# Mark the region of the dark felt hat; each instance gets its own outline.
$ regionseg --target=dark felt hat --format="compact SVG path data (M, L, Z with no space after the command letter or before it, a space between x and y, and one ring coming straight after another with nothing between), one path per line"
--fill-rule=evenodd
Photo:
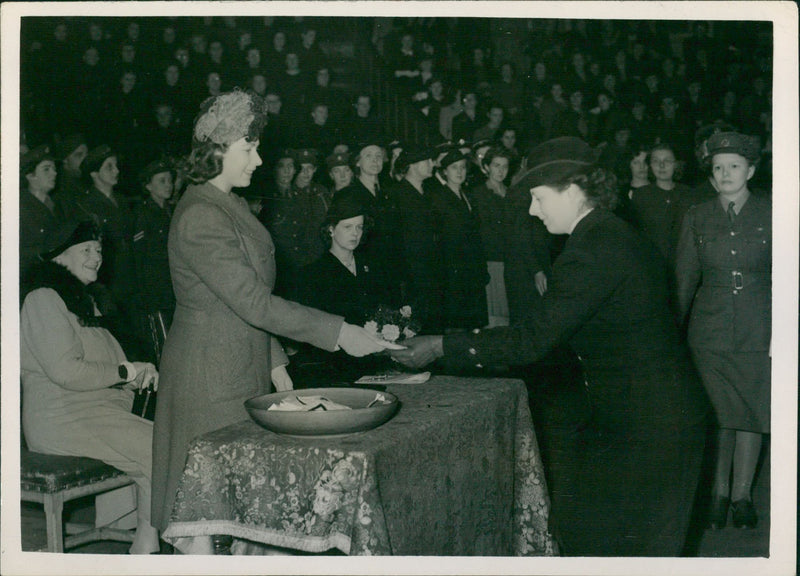
M67 136L57 143L55 150L55 155L59 160L63 160L73 152L80 146L87 143L87 142L83 134L75 133Z
M428 148L418 147L410 147L412 148L403 149L395 162L395 170L402 170L413 164L426 160L435 158L435 152Z
M350 165L351 158L349 153L345 152L346 153L337 153L329 155L326 159L326 164L328 171L338 166Z
M96 172L108 158L116 155L112 148L105 143L90 150L82 162L80 168L82 174L87 176L93 172Z
M342 220L352 218L361 215L366 215L367 210L363 203L360 201L359 196L352 188L348 187L341 190L336 193L327 212L324 226L333 225Z
M529 154L526 161L525 168L512 183L513 187L527 191L539 185L554 184L571 175L579 172L596 163L599 156L598 151L579 138L575 137L560 137L545 142L535 147Z
M39 258L43 261L49 261L56 257L72 246L91 240L95 240L99 241L102 239L101 230L94 220L86 220L82 221L72 220L59 223L53 226L44 237L44 243L42 251L39 254Z
M715 154L726 153L735 153L745 158L751 163L756 162L760 156L760 143L758 138L735 132L719 132L711 135L708 139L706 144L708 153L706 157L707 162L711 160Z
M311 148L306 148L304 149L297 149L292 151L292 157L296 165L299 166L303 164L311 164L318 168L319 165L318 154L316 150Z
M456 148L447 152L439 161L439 166L442 170L454 163L467 158L461 151L462 150Z
M153 176L165 172L173 172L174 168L168 160L164 159L160 159L149 163L139 174L139 180L143 186L149 183Z
M40 145L21 156L20 161L20 174L23 176L35 171L36 167L41 163L46 160L54 161L54 157L51 153L49 145Z

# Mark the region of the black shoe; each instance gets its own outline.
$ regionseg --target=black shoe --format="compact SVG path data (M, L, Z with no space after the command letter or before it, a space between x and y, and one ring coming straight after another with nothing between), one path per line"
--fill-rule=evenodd
M732 503L731 507L732 511L732 519L733 525L737 528L744 528L751 529L756 527L758 520L757 514L754 506L751 500L743 499Z
M715 497L712 501L709 513L709 526L713 529L721 529L725 527L727 523L727 519L730 500L728 497Z

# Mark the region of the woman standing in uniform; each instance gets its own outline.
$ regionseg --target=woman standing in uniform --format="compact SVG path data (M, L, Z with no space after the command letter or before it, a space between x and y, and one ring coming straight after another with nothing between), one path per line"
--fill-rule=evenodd
M551 527L565 556L678 556L681 552L688 527L704 449L707 403L668 309L666 273L649 245L643 245L635 231L610 211L616 198L616 178L597 164L597 153L579 138L563 137L543 143L532 151L518 185L532 194L530 213L540 218L552 234L570 234L562 252L555 261L543 301L543 312L513 326L404 340L407 349L390 353L395 359L415 368L441 357L446 364L479 368L536 361L560 343L569 343L581 360L591 412L590 421L566 449L569 457L559 468L552 497Z
M162 383L155 418L153 460L153 523L163 530L168 523L190 441L196 436L248 418L243 403L246 399L270 391L270 378L279 391L293 388L285 367L288 360L274 334L309 343L333 352L338 346L356 357L381 350L385 347L363 329L344 322L342 318L284 300L272 294L275 278L274 246L268 232L251 213L246 201L234 193L232 188L247 187L256 168L262 163L257 151L260 133L267 119L262 98L236 90L206 100L195 123L187 176L193 183L184 193L173 214L168 243L170 269L177 302L176 310L161 360ZM183 551L180 541L174 546Z
M147 165L140 175L140 180L147 195L134 209L134 231L132 244L137 278L137 294L143 331L150 328L146 318L160 314L166 329L170 325L175 306L175 299L170 276L167 248L167 240L172 212L171 198L174 190L174 177L173 168L164 160L156 160Z
M725 527L730 505L734 527L751 528L757 524L757 514L751 499L751 489L762 444L762 435L770 432L771 254L771 200L750 194L748 182L755 173L759 152L757 139L733 132L722 132L711 135L707 143L712 175L719 197L693 207L685 217L677 253L678 296L682 318L688 316L689 345L716 413L719 430L710 524L714 528Z
M445 181L445 185L435 181L430 190L430 209L433 216L434 230L439 250L439 262L441 267L443 312L443 324L445 331L469 329L486 326L488 322L488 308L485 288L490 280L480 235L480 223L477 213L463 188L467 173L467 158L459 149L452 149L439 161L439 170Z

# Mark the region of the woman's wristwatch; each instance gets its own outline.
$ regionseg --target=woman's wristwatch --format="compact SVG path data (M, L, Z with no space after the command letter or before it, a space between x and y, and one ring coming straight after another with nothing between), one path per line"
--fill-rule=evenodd
M121 380L126 383L135 380L138 374L136 367L131 362L125 361L118 366L118 373Z

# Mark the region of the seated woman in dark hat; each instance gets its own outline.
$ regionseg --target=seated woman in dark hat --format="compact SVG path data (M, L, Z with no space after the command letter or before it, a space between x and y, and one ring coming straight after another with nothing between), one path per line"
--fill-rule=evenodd
M129 361L113 334L105 328L91 285L95 282L103 260L100 232L92 223L71 221L51 229L39 264L33 267L27 281L23 283L20 333L21 371L23 403L22 422L25 438L30 449L42 453L88 457L101 460L128 474L137 485L137 529L130 553L148 554L159 550L158 533L150 523L152 447L153 423L131 413L135 389L157 388L159 375L151 363Z
M571 345L581 361L592 418L573 443L566 446L569 458L559 470L552 496L551 527L559 541L562 553L571 556L679 556L684 544L701 467L708 403L667 306L667 280L654 249L642 243L634 230L610 211L616 196L616 180L610 172L597 165L597 152L580 139L564 136L541 144L528 155L527 170L516 185L531 193L530 214L539 217L552 234L570 234L562 252L555 261L543 301L543 311L513 326L404 340L407 349L390 352L394 358L415 369L441 357L449 366L479 368L537 361L562 342Z
M371 223L371 218L365 215L365 208L351 189L337 194L321 228L321 236L330 248L317 260L303 269L300 274L295 298L297 302L344 317L346 322L362 326L371 319L381 305L395 309L399 307L393 288L377 262L370 261L369 256L357 251L364 233ZM386 370L392 364L387 357L351 358L341 351L331 353L309 346L304 346L291 359L288 369L296 388L328 385L341 382L351 382L364 375Z

